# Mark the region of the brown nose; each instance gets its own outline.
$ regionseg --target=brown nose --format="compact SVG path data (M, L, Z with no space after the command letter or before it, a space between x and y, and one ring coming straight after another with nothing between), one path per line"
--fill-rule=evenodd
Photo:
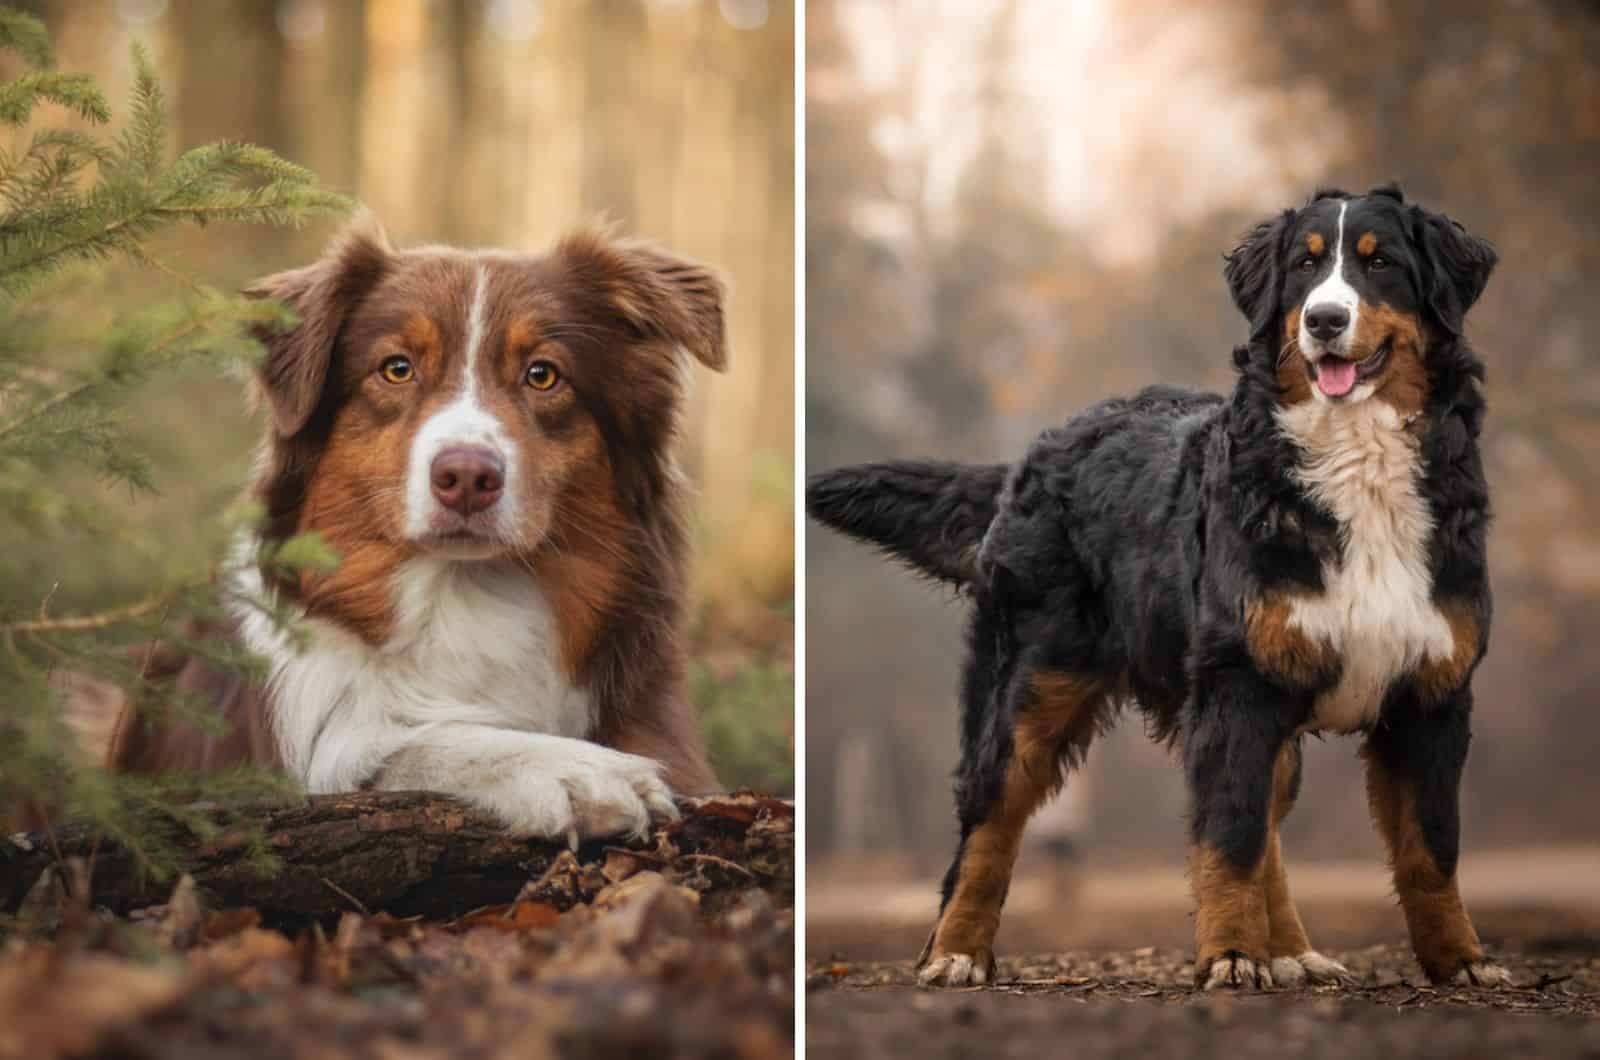
M505 467L503 459L491 450L479 447L454 447L442 451L432 460L430 477L433 494L442 505L463 515L470 515L484 510L496 503L503 489Z

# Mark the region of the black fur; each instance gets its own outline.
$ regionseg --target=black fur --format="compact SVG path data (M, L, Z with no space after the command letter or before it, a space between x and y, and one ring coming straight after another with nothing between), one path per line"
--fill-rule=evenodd
M807 487L807 507L811 515L834 529L874 545L923 574L958 585L972 582L977 548L996 511L996 501L1006 470L1006 465L969 466L934 461L908 461L860 465L812 477Z
M1304 239L1301 211L1288 210L1258 225L1226 259L1225 274L1235 303L1250 323L1250 342L1236 350L1237 383L1229 397L1159 386L1094 405L1040 436L1010 469L929 463L870 464L816 475L807 488L807 510L820 521L878 547L928 575L966 588L974 601L962 695L962 759L955 788L963 841L985 819L1005 777L1017 713L1029 709L1029 682L1042 671L1093 678L1107 689L1107 701L1132 701L1158 734L1180 744L1192 799L1191 835L1242 867L1258 860L1266 837L1275 756L1311 716L1317 695L1338 681L1339 663L1298 683L1265 671L1254 659L1246 637L1245 604L1272 592L1322 592L1324 567L1339 562L1341 527L1293 477L1302 454L1273 419L1283 394L1277 374L1285 316L1306 293L1307 277L1293 275L1293 239ZM1496 258L1491 248L1446 218L1405 203L1398 189L1384 186L1361 198L1324 190L1307 203L1307 212L1347 202L1393 241L1393 267L1374 279L1384 304L1414 315L1427 342L1424 359L1429 391L1420 426L1421 487L1436 523L1428 549L1435 603L1467 608L1486 639L1491 605L1484 554L1489 505L1477 444L1484 409L1481 364L1461 335L1462 318L1481 292ZM1408 674L1390 687L1368 737L1373 755L1416 788L1421 831L1440 868L1452 872L1457 854L1457 793L1467 742L1470 693L1463 682L1443 703L1424 703ZM960 850L944 884L947 901L960 863Z

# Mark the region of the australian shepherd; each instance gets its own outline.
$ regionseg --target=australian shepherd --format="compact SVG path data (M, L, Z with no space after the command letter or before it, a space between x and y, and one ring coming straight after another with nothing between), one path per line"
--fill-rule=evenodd
M1470 678L1486 648L1491 606L1484 545L1490 510L1478 447L1484 367L1463 336L1463 318L1482 292L1497 258L1490 246L1447 218L1406 201L1395 186L1357 195L1328 190L1257 225L1226 259L1225 276L1251 335L1233 354L1238 380L1227 397L1162 386L1093 406L1039 437L1019 463L987 466L905 461L844 468L811 479L807 508L821 522L876 546L922 573L960 587L973 599L956 790L961 840L944 884L940 916L919 962L922 982L960 986L994 978L993 940L1025 821L1081 758L1120 702L1136 703L1156 734L1179 747L1191 798L1191 876L1197 907L1195 981L1205 989L1340 980L1346 970L1313 949L1290 896L1278 832L1298 793L1303 733L1361 734L1371 812L1387 847L1415 955L1431 981L1498 984L1508 976L1487 958L1457 890L1458 793L1469 740Z
M279 762L313 794L369 788L435 790L474 802L520 835L566 837L635 833L675 813L673 796L717 787L685 689L681 633L687 545L683 483L673 455L691 357L716 370L726 365L722 285L712 272L647 245L585 231L536 256L434 247L397 250L370 217L357 221L316 264L266 278L248 293L287 302L299 322L261 332L266 354L255 382L269 414L251 493L266 514L259 535L244 545L230 575L236 636L269 664L265 683L254 687L193 659L157 657L181 689L224 704L233 726L219 737L192 726L128 717L119 727L112 764L128 770L210 769L249 760ZM336 570L285 578L259 559L290 536L316 532L341 558ZM293 612L290 629L268 617L273 604Z

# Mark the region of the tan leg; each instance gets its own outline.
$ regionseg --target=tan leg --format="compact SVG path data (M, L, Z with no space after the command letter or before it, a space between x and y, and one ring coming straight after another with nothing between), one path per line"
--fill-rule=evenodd
M1269 926L1268 952L1271 958L1271 973L1276 986L1294 986L1307 982L1344 982L1350 977L1347 968L1313 950L1292 897L1282 856L1281 824L1293 807L1298 793L1301 750L1298 741L1290 741L1280 754L1275 765L1272 809L1263 876Z
M1061 785L1063 762L1083 753L1093 735L1106 698L1096 684L1066 674L1043 672L1034 676L1031 699L1014 723L1012 755L1006 765L1000 794L982 821L968 831L957 854L952 881L937 924L919 960L920 982L955 986L986 983L993 977L994 956L993 945L1024 828L1030 815Z
M1191 847L1190 872L1196 903L1196 981L1206 989L1222 986L1271 987L1272 981L1267 960L1269 928L1265 881L1267 858L1265 854L1252 866L1242 869L1212 847L1197 843Z
M1424 836L1418 815L1415 785L1390 771L1370 749L1366 753L1368 797L1372 815L1388 849L1395 889L1407 922L1413 950L1423 970L1432 982L1492 985L1510 982L1506 970L1489 962L1461 899L1455 873L1442 871Z

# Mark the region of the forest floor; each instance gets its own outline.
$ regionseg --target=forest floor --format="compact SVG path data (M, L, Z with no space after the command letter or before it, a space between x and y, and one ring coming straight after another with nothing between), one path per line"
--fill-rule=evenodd
M683 818L640 842L587 842L575 853L563 845L512 840L434 795L371 793L318 799L307 812L291 806L269 822L266 842L286 855L254 892L215 857L228 844L196 844L193 867L158 904L126 909L103 848L96 873L68 846L9 911L0 886L0 1060L309 1057L371 1058L718 1057L775 1060L794 1054L793 803L740 794L696 801ZM38 837L0 837L0 881L31 861ZM332 862L321 861L319 812L354 836ZM423 877L455 879L456 907L416 884ZM433 820L439 805L452 820L429 831L391 828L394 820ZM69 888L51 874L64 863Z
M910 960L920 947L933 915L932 883L855 879L821 866L808 875L807 1055L822 1058L892 1055L1029 1057L1069 1052L1076 1056L1300 1057L1304 1060L1377 1056L1600 1056L1600 850L1571 848L1484 856L1463 864L1464 890L1483 940L1514 978L1512 988L1430 987L1411 957L1399 912L1384 894L1381 866L1290 864L1291 881L1315 945L1353 971L1354 985L1207 995L1194 990L1187 893L1181 873L1145 870L1019 879L1001 929L997 982L989 987L951 990L918 988ZM871 918L848 910L874 910Z

